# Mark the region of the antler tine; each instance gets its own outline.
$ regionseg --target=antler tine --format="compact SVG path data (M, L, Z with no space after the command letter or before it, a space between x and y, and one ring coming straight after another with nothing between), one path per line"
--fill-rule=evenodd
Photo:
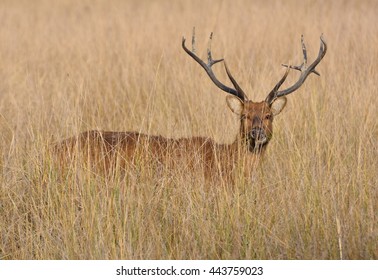
M306 47L304 41L304 37L302 33L301 38L301 42L303 54L304 59L303 63L299 66L290 66L286 64L282 64L282 66L287 67L289 67L295 70L302 71L306 69L307 67L307 52ZM321 76L319 75L321 74L314 69L310 72L316 74L317 76ZM322 35L321 36L322 38Z
M196 42L195 37L195 27L193 27L192 36L192 51L195 55L196 52L195 45Z
M318 56L313 63L307 66L307 53L302 34L301 40L304 59L303 63L299 66L282 65L289 69L293 69L297 70L301 72L301 74L297 82L288 88L282 91L278 91L277 85L281 85L279 82L273 90L267 96L266 100L270 104L277 98L287 95L293 92L299 88L305 81L310 74L313 73L320 76L320 74L314 69L318 65L325 55L327 50L327 45L322 34L320 37L320 46Z
M235 89L227 86L220 82L216 77L211 67L215 64L224 60L223 58L221 59L213 60L211 50L211 45L213 34L212 32L210 35L207 51L207 57L208 61L207 64L202 60L195 54L195 28L193 28L192 43L192 52L186 47L185 42L186 40L184 36L182 39L182 46L186 53L194 59L206 72L215 85L222 90L228 93L236 96L243 100L248 100L247 96L244 93L236 82L226 69L226 70L231 81L235 87Z
M304 41L304 37L302 33L301 37L301 41L303 56L303 60L302 64L298 66L294 66L285 64L282 64L282 66L290 68L301 71L307 67L307 52L306 47Z
M210 67L215 64L219 62L224 61L223 57L222 59L214 60L212 59L211 46L213 34L213 32L211 32L209 39L207 51L208 62L208 66L210 66Z
M296 70L301 71L301 68L298 66L294 66L285 64L281 64L281 66L282 66ZM311 71L311 73L313 73L317 75L318 76L320 76L320 73L314 69L314 70Z
M209 39L207 52L208 58L208 64L210 67L215 64L219 62L224 61L224 64L227 75L234 86L234 87L239 94L238 97L242 99L243 100L248 100L248 98L247 96L239 85L231 74L224 59L214 60L212 59L211 46L212 39L213 35L213 32L211 32Z
M278 83L275 86L272 90L267 96L265 101L269 104L270 104L277 98L276 94L281 85L284 83L289 73L292 68L291 66L288 66L286 71L285 72L285 73Z
M304 37L302 33L301 38L301 42L304 59L303 64L304 67L308 66L307 65L307 54L306 47L304 41Z
M230 80L234 86L235 88L241 96L242 97L238 96L243 100L248 100L248 98L247 96L236 81L231 74L229 70L225 61L224 60L224 64L226 72Z

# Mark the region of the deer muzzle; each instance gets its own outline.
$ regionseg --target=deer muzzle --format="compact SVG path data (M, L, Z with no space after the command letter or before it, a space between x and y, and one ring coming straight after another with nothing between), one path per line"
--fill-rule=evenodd
M251 138L256 142L254 143L263 144L267 141L267 137L265 131L260 127L256 127L252 129L250 133Z

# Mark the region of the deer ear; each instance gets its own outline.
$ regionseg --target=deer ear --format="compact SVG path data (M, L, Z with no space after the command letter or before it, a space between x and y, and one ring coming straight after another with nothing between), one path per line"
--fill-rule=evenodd
M242 100L235 96L230 95L226 97L226 101L228 106L234 114L241 115L244 107L244 103Z
M273 103L271 105L271 110L273 115L275 116L279 114L283 109L286 105L287 99L286 97L280 97L273 101Z

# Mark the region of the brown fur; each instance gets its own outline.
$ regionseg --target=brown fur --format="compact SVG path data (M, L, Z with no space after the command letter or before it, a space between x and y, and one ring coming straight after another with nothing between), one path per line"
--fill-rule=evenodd
M307 54L302 35L302 46L304 61L300 66L287 66L287 71L263 102L251 102L233 77L225 63L225 70L234 87L233 89L221 83L216 77L211 67L224 59L212 60L210 43L213 35L210 35L207 64L201 60L194 52L189 50L185 44L186 39L182 38L182 46L185 52L197 62L206 72L217 87L230 94L226 98L229 108L240 117L240 132L233 144L217 144L211 138L197 137L174 139L170 139L159 136L151 136L134 132L109 132L93 131L85 132L76 137L64 140L57 148L62 160L80 155L84 155L83 159L92 167L103 169L107 174L110 168L119 166L125 169L143 160L156 165L171 168L180 165L180 169L199 167L207 179L217 174L225 178L232 177L236 166L241 165L244 174L250 174L263 153L273 134L272 124L274 116L279 114L285 106L287 100L285 96L297 90L311 73L320 74L314 69L325 55L327 48L324 38L320 36L321 44L317 59L307 67ZM291 68L301 71L301 75L297 82L285 90L279 90L280 86L284 83ZM195 34L193 29L192 47L194 51Z
M124 170L136 165L141 162L166 168L197 169L208 179L214 177L231 178L236 170L241 167L245 176L249 176L265 149L272 135L272 126L273 116L270 106L264 102L256 103L249 101L244 102L239 100L242 111L240 115L240 131L233 144L219 144L206 137L195 137L174 139L148 135L136 132L88 131L64 140L55 146L55 153L59 155L60 165L75 164L77 160L87 163L92 170L108 173L113 169L118 167ZM260 147L255 146L250 136L251 129L261 127L267 135L267 142Z

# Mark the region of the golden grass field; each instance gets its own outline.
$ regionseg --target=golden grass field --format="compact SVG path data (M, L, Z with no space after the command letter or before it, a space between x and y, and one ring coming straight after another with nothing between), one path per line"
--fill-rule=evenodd
M0 5L0 146L1 150L0 197L0 259L378 259L378 251L378 1L249 1L245 0L203 1L136 1L84 1L64 0L4 1ZM159 177L145 164L137 176L107 177L74 169L63 175L52 162L49 148L55 142L89 129L136 131L169 137L208 136L220 143L232 143L238 130L238 120L226 106L225 93L216 88L204 72L181 48L181 36L191 37L192 26L196 26L197 48L202 58L206 59L206 46L209 33L214 30L213 58L225 57L232 73L251 99L261 102L284 73L281 63L299 64L302 59L300 36L304 34L311 62L316 57L319 47L319 37L323 33L328 45L327 55L317 68L322 77L311 75L300 89L288 97L288 106L274 121L274 135L261 166L252 172L252 181L236 181L233 187L223 183L210 185L210 192L193 170L180 169ZM229 85L222 65L215 69L222 81ZM293 70L284 87L298 78Z

